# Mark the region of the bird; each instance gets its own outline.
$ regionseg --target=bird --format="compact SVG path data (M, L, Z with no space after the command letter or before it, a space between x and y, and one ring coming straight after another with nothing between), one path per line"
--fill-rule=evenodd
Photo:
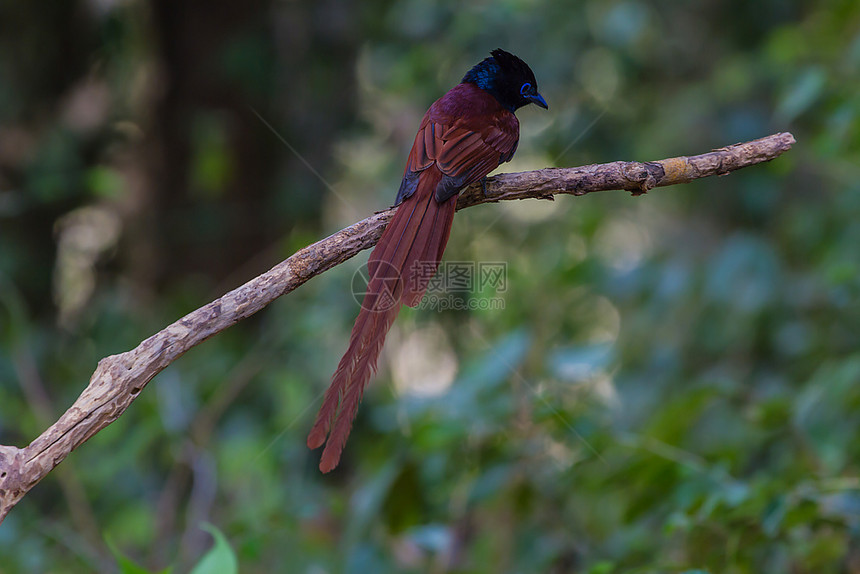
M539 92L533 71L521 58L501 49L495 49L483 60L471 68L458 84L431 105L423 118L408 157L394 205L397 209L369 258L367 267L369 279L361 308L352 330L347 350L338 365L307 440L307 446L313 450L325 444L319 466L321 473L330 472L338 465L366 386L375 370L385 338L402 305L418 306L440 262L450 234L458 193L475 181L484 184L486 176L500 165L511 160L517 148L519 137L519 122L514 112L531 103L548 110L548 105Z

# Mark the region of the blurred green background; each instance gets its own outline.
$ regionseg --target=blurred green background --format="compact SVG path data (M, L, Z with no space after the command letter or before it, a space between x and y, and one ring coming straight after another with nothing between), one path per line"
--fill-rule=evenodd
M518 156L503 171L693 154L779 131L792 131L799 144L770 164L633 198L620 192L477 207L458 213L446 260L508 263L504 311L403 311L391 334L339 469L323 477L303 442L358 310L349 285L365 254L313 280L252 318L194 349L158 376L121 419L78 449L23 500L0 527L0 572L117 572L121 564L110 549L149 570L187 571L213 543L204 521L223 531L244 572L730 572L860 572L860 4L855 0L490 2L97 0L1 1L0 6L0 444L25 446L79 395L101 357L128 350L167 324L260 273L305 245L391 204L416 127L426 108L494 47L506 47L530 63L551 109L523 108Z

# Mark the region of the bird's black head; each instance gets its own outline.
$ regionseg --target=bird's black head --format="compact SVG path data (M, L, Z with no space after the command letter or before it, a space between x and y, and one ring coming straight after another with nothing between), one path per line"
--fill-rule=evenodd
M525 62L513 54L497 48L491 52L492 57L487 58L473 67L464 77L462 82L474 84L493 95L502 105L512 111L531 103L547 109L548 105L544 99L538 92L537 83L533 72Z

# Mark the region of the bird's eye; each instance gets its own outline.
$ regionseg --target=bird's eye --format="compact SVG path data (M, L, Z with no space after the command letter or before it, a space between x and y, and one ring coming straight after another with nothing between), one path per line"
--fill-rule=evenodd
M532 89L532 87L531 83L527 82L522 85L520 92L522 96L524 96L530 93Z

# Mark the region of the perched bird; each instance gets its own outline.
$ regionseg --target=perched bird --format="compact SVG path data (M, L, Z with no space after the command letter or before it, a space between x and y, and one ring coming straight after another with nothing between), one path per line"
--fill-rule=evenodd
M385 338L402 304L415 307L421 300L441 258L449 237L459 190L484 178L502 163L510 160L516 151L519 137L519 124L514 112L519 108L532 103L546 109L548 104L539 93L535 76L527 64L516 56L497 48L485 59L468 71L460 83L435 102L424 116L410 152L395 203L398 208L368 260L369 282L361 309L352 330L349 346L335 372L307 441L311 449L326 443L319 468L324 474L337 467L365 388L374 370Z

